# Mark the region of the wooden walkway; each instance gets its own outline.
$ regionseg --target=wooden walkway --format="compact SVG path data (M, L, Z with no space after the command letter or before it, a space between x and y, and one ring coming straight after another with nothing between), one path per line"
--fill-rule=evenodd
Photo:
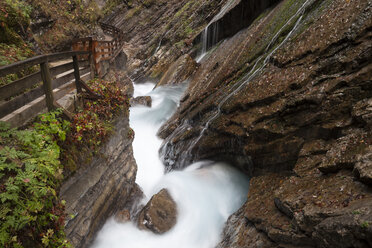
M103 77L109 64L112 63L121 51L124 44L124 36L121 30L107 24L101 23L102 28L107 35L109 35L114 38L109 41L99 41L90 37L75 40L72 44L72 51L37 56L32 58L5 66L0 67L0 77L4 77L10 74L17 74L28 69L36 66L40 68L37 72L33 73L0 88L0 121L4 121L9 123L14 127L20 126L34 117L45 109L52 110L60 106L57 101L69 93L75 90L78 94L84 91L93 94L85 83L85 81L94 77ZM65 110L65 114L69 116L69 112Z

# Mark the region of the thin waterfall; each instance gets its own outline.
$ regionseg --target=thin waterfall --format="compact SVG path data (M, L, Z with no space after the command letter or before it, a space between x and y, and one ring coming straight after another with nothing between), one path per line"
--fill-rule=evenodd
M221 109L224 104L234 95L245 86L256 76L263 70L268 63L273 54L288 40L297 29L303 18L304 13L312 0L306 0L302 6L298 10L282 27L274 36L266 48L264 54L269 53L266 56L262 55L257 59L254 65L250 71L237 83L232 86L231 93L222 95L216 102L219 102L215 111L211 116L205 123L198 137L189 143L188 147L181 152L177 161L177 168L182 168L188 165L191 161L192 156L192 152L205 133L208 129L212 121L214 121L221 113ZM188 119L186 120L174 131L168 140L168 142L164 144L160 151L161 151L161 156L164 162L164 163L168 164L167 170L171 170L168 165L172 165L175 161L171 160L172 159L166 157L167 150L171 145L169 142L175 137L187 128L190 128ZM291 30L276 48L269 52L273 45L278 39L283 30L284 30L297 18L296 22Z
M217 21L218 20L225 15L226 12L231 9L231 8L236 2L236 0L229 0L221 9L219 13L211 20L202 32L201 35L201 50L199 55L196 61L199 62L201 61L209 49L219 42L219 25Z

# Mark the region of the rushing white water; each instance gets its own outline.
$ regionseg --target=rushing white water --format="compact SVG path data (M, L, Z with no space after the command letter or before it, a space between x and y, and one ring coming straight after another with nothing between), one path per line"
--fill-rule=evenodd
M196 163L181 171L174 171L164 175L164 167L157 155L162 141L155 135L161 124L176 110L180 98L186 86L160 87L151 92L154 84L135 85L135 96L148 95L153 98L153 108L137 106L131 108L130 123L135 132L135 138L133 143L134 153L138 166L137 182L142 188L146 196L146 201L163 188L167 188L177 205L178 212L177 223L171 230L162 235L157 235L148 231L140 230L131 222L123 224L117 222L112 218L108 221L100 232L92 248L175 248L213 248L219 241L223 226L229 215L236 211L245 201L248 190L248 179L235 169L225 164L206 161Z

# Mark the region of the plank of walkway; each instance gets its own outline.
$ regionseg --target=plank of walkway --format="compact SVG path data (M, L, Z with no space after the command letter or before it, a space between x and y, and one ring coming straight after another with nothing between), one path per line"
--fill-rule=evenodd
M50 72L52 77L56 76L60 74L70 70L74 68L73 65L72 61L71 63L68 63L60 65L50 68Z
M8 101L4 102L0 105L0 118L1 118L9 114L25 105L26 105L38 98L44 95L44 92L42 86L40 86L27 92ZM73 69L71 72L61 77L54 80L53 79L52 86L53 90L62 86L66 84L70 84L75 78ZM83 75L83 79L85 80L90 78L91 77L90 72L90 68L81 68L80 71L81 75Z

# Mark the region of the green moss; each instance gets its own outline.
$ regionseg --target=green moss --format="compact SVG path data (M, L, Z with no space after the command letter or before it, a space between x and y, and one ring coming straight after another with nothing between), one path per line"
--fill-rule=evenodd
M18 32L27 28L30 22L30 16L32 9L30 5L26 2L17 0L6 0L0 2L0 43L13 44L21 45L23 43L22 39L18 33Z
M115 8L116 8L124 2L121 0L108 0L105 5L103 11L103 13L104 15L108 15L113 12ZM127 1L129 2L128 5L130 7L132 3L132 1Z
M175 14L175 18L179 18L182 15L189 9L191 5L195 3L195 1L193 0L188 2Z
M176 43L175 42L175 46L178 48L176 49L182 49L185 45L184 41L180 41Z
M316 17L322 14L332 2L332 0L323 0L325 1L320 1L316 2L308 12L307 14L310 15L312 15L312 17L307 19L303 21L303 23L299 28L296 33L296 34L293 38L293 40L297 40L299 36L313 24Z
M361 227L364 229L368 229L369 225L370 224L366 221L365 221L361 223Z
M140 5L136 7L132 9L131 9L126 13L125 18L127 20L131 18L135 15L139 13L142 8L142 5Z
M159 78L161 77L159 76L163 73L159 70L153 70L150 75L150 77L154 79Z
M142 2L143 5L147 8L148 8L155 2L157 1L154 0L146 0Z

